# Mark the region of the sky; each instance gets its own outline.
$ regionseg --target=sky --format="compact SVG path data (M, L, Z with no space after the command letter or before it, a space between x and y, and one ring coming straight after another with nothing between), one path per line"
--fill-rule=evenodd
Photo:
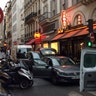
M2 9L3 11L6 5L6 3L10 0L0 0L0 6Z

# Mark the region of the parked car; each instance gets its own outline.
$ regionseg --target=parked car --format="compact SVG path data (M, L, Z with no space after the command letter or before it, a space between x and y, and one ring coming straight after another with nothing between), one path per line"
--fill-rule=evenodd
M43 58L43 61L47 63L50 68L51 66L51 79L54 84L58 83L59 82L74 82L79 81L80 70L79 66L76 65L76 64L71 58L62 56L49 56L51 57L47 57Z
M30 67L29 65L29 67L32 72L34 77L44 78L48 78L48 79L52 80L53 83L56 84L59 82L64 82L79 81L79 75L80 73L79 68L76 64L71 58L62 56L44 56L42 60L41 59L39 56L39 54L35 52L31 51L29 52L28 53L28 58L29 58L27 62L26 60L26 64L31 65ZM28 63L29 62L31 63Z
M30 70L31 71L32 71L34 77L37 78L49 78L51 72L50 68L47 68L48 64L47 66L47 62L46 64L45 62L41 60L40 55L36 52L30 51L29 53L28 51L27 58L29 58L24 60L23 58L23 62L26 63L26 64Z
M45 56L56 56L58 54L56 50L53 48L41 48L37 51L41 58Z

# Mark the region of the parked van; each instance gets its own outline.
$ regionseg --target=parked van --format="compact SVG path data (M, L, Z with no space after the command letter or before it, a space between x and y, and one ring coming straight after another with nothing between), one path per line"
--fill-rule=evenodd
M26 59L26 55L28 52L33 50L31 45L17 45L13 47L12 50L11 54L14 60L15 59Z
M84 48L86 49L82 49L81 52L80 68L80 91L92 90L96 90L96 49L94 48Z

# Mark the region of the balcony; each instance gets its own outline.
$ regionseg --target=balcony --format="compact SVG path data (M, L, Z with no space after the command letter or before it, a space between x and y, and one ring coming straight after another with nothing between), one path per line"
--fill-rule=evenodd
M86 5L90 4L96 0L81 0L81 3L84 5Z
M43 24L50 22L49 18L51 17L51 13L50 12L46 12L40 16L39 19L39 23L45 23Z
M31 20L33 20L31 19L35 20L32 18L37 16L37 12L33 12L26 17L25 18L25 23L27 23Z

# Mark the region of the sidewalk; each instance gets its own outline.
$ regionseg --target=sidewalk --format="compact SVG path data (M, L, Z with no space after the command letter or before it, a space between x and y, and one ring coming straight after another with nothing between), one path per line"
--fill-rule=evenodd
M0 84L0 96L9 96L2 86L1 87L1 82Z

